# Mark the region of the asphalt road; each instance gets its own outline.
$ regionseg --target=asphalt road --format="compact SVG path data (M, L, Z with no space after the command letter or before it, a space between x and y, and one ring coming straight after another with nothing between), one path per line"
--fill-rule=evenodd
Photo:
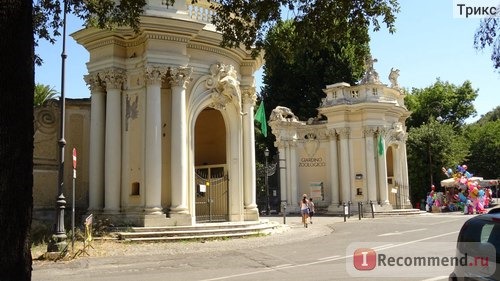
M387 256L424 255L454 255L454 245L459 229L470 216L456 214L430 214L359 219L353 216L346 222L337 217L315 217L314 224L304 229L298 217L287 217L287 223L291 228L284 234L276 234L269 237L250 238L240 241L247 246L239 247L237 241L226 241L218 242L220 246L210 251L192 252L173 255L164 255L160 254L106 258L81 258L71 262L40 266L35 265L32 280L118 280L122 281L141 280L302 280L422 280L430 281L446 280L451 270L446 267L415 267L411 266L377 267L377 271L361 271L354 268L352 255L355 250L365 246ZM268 219L282 221L281 217L272 217Z

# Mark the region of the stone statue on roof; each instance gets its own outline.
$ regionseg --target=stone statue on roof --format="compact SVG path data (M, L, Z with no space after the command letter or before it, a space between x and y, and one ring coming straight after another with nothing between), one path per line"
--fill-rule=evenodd
M377 72L374 68L374 63L377 62L377 59L373 59L371 55L369 55L366 60L365 63L366 71L364 76L361 81L361 84L381 84L378 73Z

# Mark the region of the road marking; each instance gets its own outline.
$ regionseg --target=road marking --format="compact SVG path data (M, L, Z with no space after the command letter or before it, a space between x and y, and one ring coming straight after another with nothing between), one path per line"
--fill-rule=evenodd
M400 235L408 233L420 231L427 230L426 228L420 228L422 229L417 229L405 231L397 232L386 233L378 235L380 237L385 236Z
M340 255L337 255L333 256L320 258L317 260L328 260L340 257Z
M273 268L278 269L280 268L292 266L294 264L284 264L276 266Z
M304 267L312 265L324 263L332 261L345 259L354 257L351 255L345 255L347 256L330 257L330 259L314 261L309 263L290 265L283 265L278 268L270 268L249 272L231 275L222 276L208 279L203 279L199 281L211 281L229 279L240 277L265 273L275 271L280 269L289 268L295 268ZM384 245L386 249L403 246L423 241L428 240L434 239L449 235L458 233L460 231L453 231L455 232L450 232L438 235L428 237L410 241L403 243L394 245L392 244Z
M374 247L371 249L375 250L382 250L395 244L385 244L380 246Z
M448 280L449 277L447 276L440 276L436 277L428 279L420 280L423 281L433 281L444 280Z

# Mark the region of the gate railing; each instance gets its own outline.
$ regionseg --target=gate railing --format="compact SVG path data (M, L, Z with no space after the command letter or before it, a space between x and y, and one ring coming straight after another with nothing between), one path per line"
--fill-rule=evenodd
M223 170L214 174L213 171L209 174L208 169L197 169L195 174L196 192L196 202L195 200L196 208L196 222L207 222L228 221L228 176L224 174Z

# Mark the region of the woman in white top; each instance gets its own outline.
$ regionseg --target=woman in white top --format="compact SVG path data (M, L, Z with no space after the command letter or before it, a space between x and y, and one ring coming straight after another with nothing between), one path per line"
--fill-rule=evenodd
M309 215L309 201L306 194L304 194L302 199L299 203L301 212L302 220L302 222L307 229L308 226L308 220L307 222Z

